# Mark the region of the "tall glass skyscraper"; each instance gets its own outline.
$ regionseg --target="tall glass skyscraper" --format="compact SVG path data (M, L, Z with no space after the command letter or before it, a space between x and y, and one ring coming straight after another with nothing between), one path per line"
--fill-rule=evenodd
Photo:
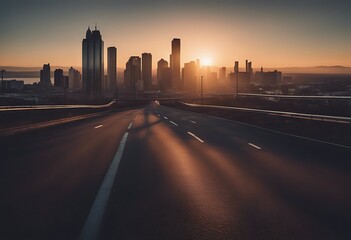
M181 44L180 39L174 38L172 41L172 49L171 60L172 78L172 87L176 90L180 91L181 89L181 87L180 82L181 84L180 77L180 52Z
M117 79L117 51L116 47L109 47L107 50L107 76L108 74L107 89L109 91L113 91L116 89Z
M104 43L101 36L100 32L95 28L94 32L88 28L85 39L83 39L82 46L82 66L83 73L82 71L83 88L89 99L95 99L101 97L102 84L104 77Z
M152 90L152 57L151 53L143 53L142 56L142 81L144 82L144 86L145 90L149 91Z

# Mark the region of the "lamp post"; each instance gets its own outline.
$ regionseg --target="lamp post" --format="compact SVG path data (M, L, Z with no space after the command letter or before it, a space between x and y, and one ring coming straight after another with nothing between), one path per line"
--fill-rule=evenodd
M201 76L201 107L203 104L203 76Z

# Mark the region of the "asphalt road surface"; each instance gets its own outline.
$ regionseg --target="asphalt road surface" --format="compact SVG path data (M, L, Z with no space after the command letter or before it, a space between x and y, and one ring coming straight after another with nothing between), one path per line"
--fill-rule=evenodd
M48 128L0 138L0 239L245 239L351 239L351 148L305 139L230 121L152 104L146 107Z

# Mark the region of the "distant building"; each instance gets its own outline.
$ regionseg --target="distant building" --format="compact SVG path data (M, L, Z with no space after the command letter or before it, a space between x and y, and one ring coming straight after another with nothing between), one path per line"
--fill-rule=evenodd
M172 41L172 50L171 59L172 79L172 87L176 90L180 91L181 89L180 70L181 72L180 65L180 61L181 47L181 43L180 39L176 38L175 37Z
M22 80L18 80L12 79L14 80L4 80L3 82L3 86L5 89L12 90L22 90L24 87L24 81Z
M82 76L83 84L83 88L88 98L92 99L101 97L102 91L102 84L104 76L104 43L101 36L100 32L96 28L92 33L89 27L87 31L85 40L83 38L82 47L82 56L83 54L82 61L83 71Z
M41 85L50 86L52 85L51 81L51 77L50 64L48 63L43 65L43 68L44 69L40 70L40 83Z
M226 80L226 67L221 67L219 70L219 80L223 81Z
M64 83L63 74L63 70L61 69L56 69L54 72L54 86L57 87L63 87L61 88L65 87Z
M192 62L186 63L185 62L184 67L182 72L183 78L183 88L184 92L189 93L196 93L197 89L196 75L197 73L197 65L195 61L190 61Z
M169 66L168 68L168 62L163 59L160 59L158 62L157 67L157 82L161 91L164 92L165 92L169 91L171 87L172 75L172 70Z
M239 88L239 92L242 91L247 90L249 86L249 83L252 81L253 77L252 62L248 62L248 60L246 60L245 72L240 72L239 69L239 62L237 61L235 61L234 69L234 73L232 74L230 74L230 80L233 81L234 81L234 85L235 87L238 86Z
M107 73L108 77L107 82L107 90L109 91L113 91L116 89L117 83L117 51L116 47L109 47L107 51L108 52L107 61L108 66L107 67Z
M263 68L261 68L261 71L255 73L255 79L254 77L255 82L259 83L263 85L275 85L281 82L282 78L282 72L276 70L269 72L265 72L264 73Z
M63 70L61 69L56 69L54 72L54 85L55 87L59 87L68 89L70 85L69 80L69 76L64 76L63 74Z
M151 53L143 53L142 56L142 80L144 83L145 90L148 91L152 90L152 57Z
M69 79L69 83L68 85L70 89L81 89L81 76L80 72L72 67L70 67L69 72L69 76L68 74Z
M136 56L131 56L126 64L126 68L124 72L124 84L125 88L132 90L135 88L136 90L137 82L139 82L138 85L139 88L144 85L140 83L141 79L141 61L140 57Z

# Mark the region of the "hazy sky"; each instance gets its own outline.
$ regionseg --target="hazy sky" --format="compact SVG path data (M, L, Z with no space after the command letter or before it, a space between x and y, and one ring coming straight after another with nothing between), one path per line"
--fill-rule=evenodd
M269 67L334 65L351 66L351 1L335 0L324 1L309 0L305 1L279 0L215 0L208 1L180 0L155 0L151 1L129 0L44 0L2 0L0 12L0 65L11 66L38 66L48 62L52 65L71 66L81 66L81 42L89 25L93 28L96 21L105 43L105 47L116 46L118 50L118 66L123 68L130 55L139 55L143 52L152 52L154 67L160 58L169 59L171 40L175 37L181 38L182 50L181 58L182 63L205 57L211 58L214 66L232 66L235 60L240 60L242 65L245 59L251 60L255 68L260 66Z

